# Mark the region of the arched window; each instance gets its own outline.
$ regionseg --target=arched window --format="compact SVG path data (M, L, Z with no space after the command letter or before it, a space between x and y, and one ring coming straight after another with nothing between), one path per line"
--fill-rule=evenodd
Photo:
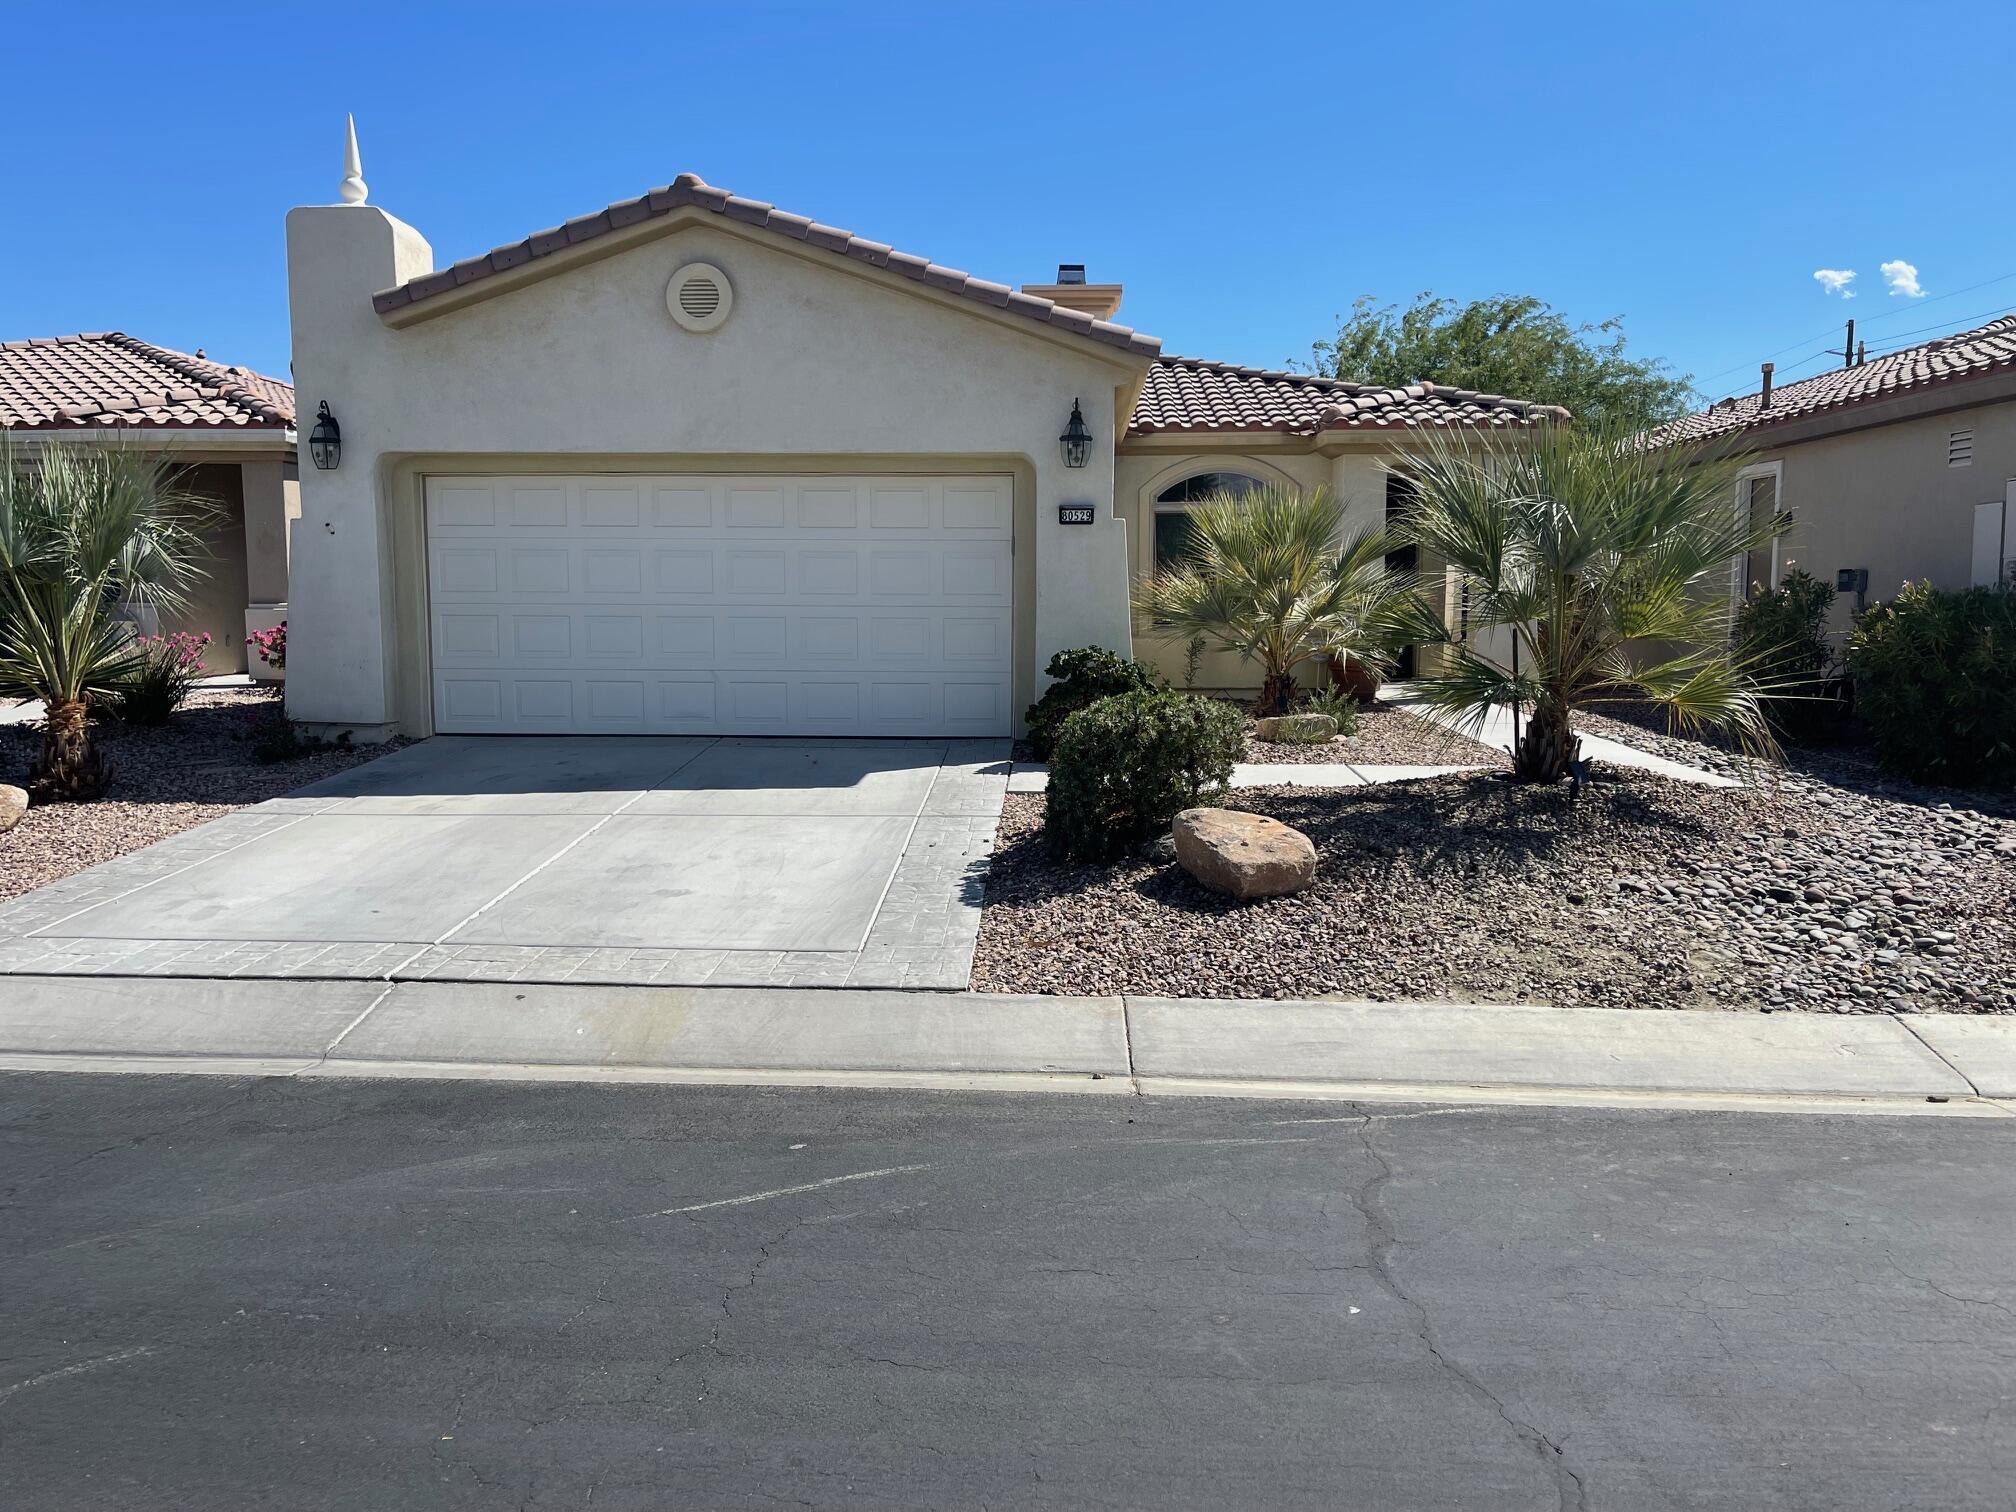
M1158 571L1186 560L1193 552L1193 531L1188 506L1217 494L1241 497L1263 486L1261 480L1245 474L1212 471L1195 474L1181 480L1158 494L1154 508L1154 567Z

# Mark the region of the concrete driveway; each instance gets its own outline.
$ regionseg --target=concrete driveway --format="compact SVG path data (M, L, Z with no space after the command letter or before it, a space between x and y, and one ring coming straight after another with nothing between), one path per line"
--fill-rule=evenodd
M978 920L982 879L1008 776L1007 741L970 742L569 737L437 737L40 891L1 912L0 970L123 974L339 976L669 984L966 987Z

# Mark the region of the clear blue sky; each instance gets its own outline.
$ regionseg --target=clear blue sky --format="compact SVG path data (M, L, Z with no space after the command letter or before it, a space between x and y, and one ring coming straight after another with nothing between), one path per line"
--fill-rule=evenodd
M2010 191L2008 74L2016 16L2010 4L1718 4L1096 5L509 4L101 5L21 2L8 9L0 126L10 162L0 249L0 339L110 328L285 375L288 355L282 220L289 205L334 199L344 111L355 111L373 200L421 229L443 264L694 171L720 185L1003 282L1043 281L1065 259L1128 288L1121 319L1162 337L1168 351L1278 367L1306 352L1357 295L1536 293L1580 319L1623 315L1634 350L1664 357L1712 396L1753 387L1757 360L1776 350L1784 382L1854 314L1876 344L2015 306L2016 198ZM1891 294L1881 265L1913 264L1923 298ZM1816 269L1854 270L1852 301L1825 291Z

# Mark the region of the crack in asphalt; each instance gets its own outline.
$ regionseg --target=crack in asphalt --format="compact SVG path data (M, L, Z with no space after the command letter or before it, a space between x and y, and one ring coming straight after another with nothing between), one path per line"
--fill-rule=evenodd
M1533 1424L1516 1416L1501 1398L1470 1371L1449 1356L1435 1336L1427 1307L1402 1286L1392 1268L1391 1255L1399 1242L1383 1194L1393 1175L1391 1165L1373 1144L1371 1133L1374 1117L1367 1114L1359 1128L1360 1144L1374 1168L1370 1178L1353 1189L1349 1198L1368 1228L1368 1270L1381 1286L1417 1319L1416 1335L1433 1360L1479 1402L1489 1407L1535 1455L1553 1478L1562 1512L1587 1512L1587 1491L1582 1475L1568 1464L1563 1441L1550 1437Z

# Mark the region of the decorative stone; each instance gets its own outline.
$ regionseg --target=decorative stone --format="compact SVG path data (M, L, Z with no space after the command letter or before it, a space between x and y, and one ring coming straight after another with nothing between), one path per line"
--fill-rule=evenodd
M1185 870L1203 886L1243 901L1284 895L1305 889L1314 881L1317 861L1315 846L1305 834L1273 819L1252 813L1212 808L1194 808L1178 814L1172 828L1176 857Z
M0 783L0 832L5 832L15 826L26 812L28 805L28 794L21 788Z
M1336 719L1329 715L1305 713L1261 718L1255 722L1255 737L1261 741L1271 743L1309 745L1327 743L1339 733Z

